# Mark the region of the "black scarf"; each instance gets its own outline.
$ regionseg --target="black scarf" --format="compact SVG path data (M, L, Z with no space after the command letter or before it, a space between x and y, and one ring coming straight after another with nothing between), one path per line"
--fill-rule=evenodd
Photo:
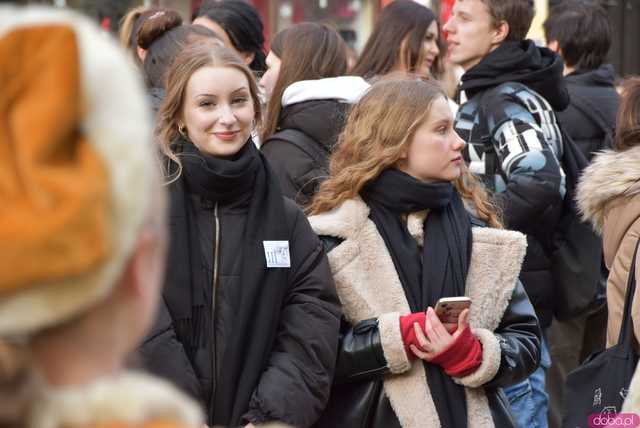
M266 268L263 241L288 241L289 232L284 220L285 216L284 201L277 179L250 139L233 159L222 159L201 153L192 143L182 142L178 145L179 155L183 167L182 176L172 188L172 204L178 211L172 220L177 233L188 234L191 229L187 194L196 194L211 202L225 205L245 201L248 205L247 219L242 241L240 286L226 292L234 314L230 324L234 330L227 337L220 369L216 378L214 396L209 423L226 426L242 425L241 418L248 409L250 398L267 364L276 338L282 304L287 286L288 269ZM203 298L201 290L210 284L195 283L202 280L200 263L203 258L200 246L187 244L190 250L179 249L173 253L171 263L191 266L190 283L168 283L164 292L165 299L172 303L172 317L195 320L199 317L194 312ZM197 321L191 328L197 329Z
M425 311L428 306L434 307L439 298L465 295L465 286L472 246L471 223L467 212L460 197L450 182L422 182L396 169L387 169L374 181L365 187L361 195L370 208L370 217L380 233L389 251L403 287L412 312ZM459 428L467 425L467 413L464 388L456 383L438 366L424 362L427 380L443 428ZM429 213L423 227L425 239L422 251L407 229L403 215L429 209Z

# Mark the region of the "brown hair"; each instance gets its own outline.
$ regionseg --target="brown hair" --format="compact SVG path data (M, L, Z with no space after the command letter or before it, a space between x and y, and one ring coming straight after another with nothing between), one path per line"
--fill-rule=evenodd
M317 214L332 210L345 201L356 197L366 184L378 177L382 171L397 164L419 126L428 118L433 101L440 97L446 98L445 92L437 82L414 79L403 79L401 80L383 80L375 84L371 88L354 107L350 114L330 163L330 178L323 182L309 209L309 214ZM465 168L462 174L454 183L459 193L466 203L474 208L478 217L494 227L502 227L495 209L484 190Z
M341 76L347 73L347 47L340 35L332 28L326 24L310 23L301 23L280 32L274 39L276 51L273 52L281 58L280 71L268 104L267 115L261 137L263 142L276 131L281 108L281 98L286 88L290 85L299 81Z
M505 40L508 41L519 41L525 39L534 17L535 11L534 4L534 0L479 0L487 6L494 27L498 27L503 22L507 23L509 27L509 32Z
M412 0L396 0L382 10L375 27L352 71L353 74L369 79L373 77L387 74L400 62L407 64L409 73L415 73L423 60L423 42L428 29L434 20L438 26L438 44L440 51L432 67L432 72L436 75L441 75L445 48L439 24L436 15L428 8ZM401 51L403 40L406 40L405 47Z
M0 338L0 427L10 427L14 428L26 426L28 409L34 402L37 391L35 379L35 373L32 367L30 355L26 345L16 345Z
M178 166L178 170L173 174L169 166L165 172L170 177L170 181L174 181L180 176L182 167L178 158L171 148L171 144L180 138L178 127L179 121L182 115L187 84L194 72L203 67L227 67L236 69L243 73L247 79L255 113L255 119L257 127L261 122L262 110L259 98L257 82L252 72L234 51L214 43L200 43L187 46L176 58L167 74L166 95L158 113L157 135L163 153Z
M614 141L614 149L617 151L624 151L640 144L640 77L631 77L624 81L622 87L622 94L619 108L617 116L616 131Z
M136 35L142 21L141 18L144 13L149 10L147 7L139 6L129 10L122 18L120 22L119 35L119 40L122 47L126 49L137 64L140 64L140 60L137 54L137 48Z

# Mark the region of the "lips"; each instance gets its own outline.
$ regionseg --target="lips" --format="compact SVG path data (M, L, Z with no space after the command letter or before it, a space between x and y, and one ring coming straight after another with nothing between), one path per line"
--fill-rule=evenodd
M455 158L450 162L454 163L459 163L463 161L462 156L458 156L460 157Z
M226 141L232 141L236 136L239 132L240 131L227 131L225 132L215 132L214 135L221 140Z

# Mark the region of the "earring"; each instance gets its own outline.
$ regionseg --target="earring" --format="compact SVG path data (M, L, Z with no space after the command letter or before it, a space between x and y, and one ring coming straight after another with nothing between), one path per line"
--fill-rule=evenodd
M187 137L186 130L186 126L183 124L179 124L178 126L178 130L179 134L185 138Z

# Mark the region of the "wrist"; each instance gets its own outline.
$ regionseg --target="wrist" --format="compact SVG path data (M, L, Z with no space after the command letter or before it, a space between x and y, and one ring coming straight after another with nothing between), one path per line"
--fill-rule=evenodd
M425 312L418 312L399 317L402 337L405 351L410 360L412 360L416 358L410 348L412 344L418 348L422 349L415 334L414 325L416 322L424 332L424 328L425 330L426 316Z
M460 377L471 373L479 367L482 361L482 347L480 342L472 333L470 327L467 326L456 338L451 345L432 359L431 363L440 365L449 376L456 377Z

